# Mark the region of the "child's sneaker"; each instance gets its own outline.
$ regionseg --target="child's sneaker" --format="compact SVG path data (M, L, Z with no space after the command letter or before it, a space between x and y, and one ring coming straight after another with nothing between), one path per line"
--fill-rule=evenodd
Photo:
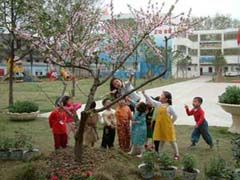
M142 158L142 154L140 154L135 157Z
M175 155L174 158L175 162L176 161L180 160L180 156L179 155Z
M196 145L197 144L193 143L189 146L190 149L195 147Z
M211 148L209 149L213 149L214 147L214 145L212 143L209 147Z

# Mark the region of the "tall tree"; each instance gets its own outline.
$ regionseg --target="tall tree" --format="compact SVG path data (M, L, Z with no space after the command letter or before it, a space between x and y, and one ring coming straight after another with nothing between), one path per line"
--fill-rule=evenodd
M10 67L9 68L9 105L12 105L14 100L13 97L13 85L14 71L13 73L14 63L15 63L23 58L27 55L31 52L27 49L26 51L20 49L19 45L18 45L20 40L17 35L16 33L16 29L21 27L22 25L26 26L29 21L29 13L33 8L37 8L41 4L39 0L38 3L33 3L36 5L35 6L30 2L26 0L0 0L0 27L1 27L3 31L0 35L2 40L1 43L2 46L4 51L6 51L5 56L5 58L9 60ZM16 55L18 56L16 59Z
M219 50L216 54L215 59L213 62L213 66L215 67L216 79L214 79L218 82L221 82L223 80L223 76L224 66L226 66L227 63L224 57L220 51Z
M218 14L214 15L216 16L210 17L211 16L203 17L192 17L192 19L196 21L197 20L202 22L198 24L197 24L194 29L197 30L204 30L219 29L234 28L238 28L240 25L240 20L232 18L230 15Z
M179 71L181 71L181 77L183 78L187 78L188 76L187 74L189 65L191 64L191 57L189 56L183 56L185 55L181 53L176 59L175 62L176 62L176 66L177 70L176 69L177 77L179 77L178 74L179 76Z
M169 37L175 37L190 29L196 22L189 21L189 12L186 16L182 13L174 16L172 14L177 1L164 14L164 5L153 4L149 1L147 10L139 10L129 7L133 18L137 27L127 26L122 23L118 23L117 16L113 15L113 4L111 1L111 15L107 17L103 16L98 4L88 0L82 0L76 3L70 14L63 18L58 17L66 14L56 14L55 6L63 7L61 0L52 3L50 2L43 12L36 10L32 13L32 17L35 26L34 31L29 31L18 30L18 34L23 38L32 42L32 45L38 48L42 53L46 57L52 62L61 66L66 67L76 68L88 71L93 79L92 85L89 91L85 108L81 115L80 125L76 134L75 141L75 154L77 160L81 160L83 151L83 135L85 124L91 113L98 113L109 107L106 107L94 110L90 109L90 106L95 99L95 95L98 88L108 82L118 70L123 67L127 60L133 55L136 50L144 41L148 39L150 34L156 29L164 25L170 25L174 26L174 30ZM101 60L99 57L101 53L106 53L109 59L113 60L115 65L108 76L100 79L100 70ZM165 69L158 75L153 77L135 88L131 91L114 100L109 106L113 105L130 94L148 83L153 81L164 75L169 68L165 65ZM168 58L166 54L165 59L161 59L164 65L167 63ZM174 18L179 18L178 23L172 24ZM148 44L151 48L155 46L149 40ZM60 29L52 23L60 24Z

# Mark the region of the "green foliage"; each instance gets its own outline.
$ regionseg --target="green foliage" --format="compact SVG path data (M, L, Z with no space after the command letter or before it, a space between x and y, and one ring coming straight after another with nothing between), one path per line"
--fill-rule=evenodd
M13 138L4 137L0 137L0 150L8 150L14 147L15 142Z
M13 105L9 107L9 112L16 113L29 113L38 111L39 108L37 104L33 102L27 101L17 101L17 102L13 104Z
M233 104L238 104L239 106L240 102L240 87L234 86L230 86L228 87L227 87L225 92L220 96L219 97L219 101L220 103Z
M236 164L235 163L236 168L240 168L240 136L237 137L232 140L232 147L233 159L235 160Z
M23 149L28 148L26 149L31 150L33 149L32 140L31 142L31 137L24 134L25 133L19 132L15 132L15 137L1 137L0 140L0 149L5 150L16 148L17 149Z
M174 162L172 158L166 153L162 153L159 158L160 164L162 167L167 169L168 168L174 164Z
M213 60L213 65L215 68L217 70L224 67L227 63L225 58L224 57L221 53L222 52L217 52L215 58L214 62Z
M225 160L217 157L213 157L205 168L205 175L208 177L222 178L228 179L232 172L227 169L227 165Z
M41 163L37 164L29 163L25 165L16 175L15 179L18 180L43 180L47 179L48 173L49 175L48 169L47 169L45 164L39 164Z
M196 167L196 161L195 157L189 154L188 154L184 156L183 159L182 163L183 165L184 170L189 172L193 172Z
M155 160L156 160L157 156L155 152L147 151L143 153L143 162L146 164L151 164L149 165L154 164Z
M26 135L27 134L25 134L21 132L15 132L15 136L14 141L15 139L14 147L17 148L23 148L21 149L25 148L28 148L30 151L32 148L31 137Z

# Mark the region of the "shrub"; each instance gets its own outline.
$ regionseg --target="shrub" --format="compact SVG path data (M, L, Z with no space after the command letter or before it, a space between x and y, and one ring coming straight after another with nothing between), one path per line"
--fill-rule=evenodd
M143 162L146 164L154 164L155 159L156 161L156 157L157 157L155 152L147 151L143 153Z
M208 166L205 167L205 175L208 177L213 177L221 179L229 179L229 178L232 174L231 169L230 171L227 167L226 161L220 158L216 158L216 157L212 159L211 159L208 165Z
M39 108L37 104L33 102L27 101L17 101L17 102L13 104L13 105L9 107L9 112L16 113L29 113L38 111Z
M233 104L240 104L240 87L234 86L230 86L228 87L227 87L225 92L220 96L219 97L219 101L220 103Z
M194 172L194 170L196 167L196 159L191 155L188 154L183 157L183 161L182 162L184 171L190 172Z
M22 168L17 171L15 178L17 180L45 180L49 174L49 170L47 168L46 163L42 162L35 162L33 163L29 163L25 164Z
M235 163L236 168L240 168L240 136L237 137L232 140L232 146L233 160L234 158L236 165Z
M162 155L161 154L159 158L160 164L164 169L167 169L174 164L174 162L172 158L171 157L170 158L168 154L164 153Z
M14 148L15 142L13 138L4 137L0 137L0 150L8 150L12 148Z

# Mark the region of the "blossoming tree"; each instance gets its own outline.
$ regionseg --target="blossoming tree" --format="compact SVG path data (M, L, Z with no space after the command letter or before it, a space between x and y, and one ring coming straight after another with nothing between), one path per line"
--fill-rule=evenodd
M17 30L19 35L23 38L30 41L35 48L38 48L42 55L48 59L48 61L63 67L68 67L81 69L87 71L91 75L93 82L89 91L85 108L81 115L81 121L75 139L75 155L77 160L81 160L83 151L83 134L86 121L91 113L90 106L94 100L97 89L104 84L108 82L109 79L113 77L117 70L121 68L143 42L147 42L150 48L153 48L153 52L156 53L163 64L167 64L168 57L162 58L161 53L149 39L155 29L167 25L174 28L170 35L171 39L189 30L196 22L190 22L189 17L189 13L185 15L184 13L174 15L173 12L177 1L166 11L165 4L151 3L151 0L147 5L146 10L141 9L139 10L129 7L134 22L134 26L119 22L117 16L113 14L113 3L110 4L111 12L109 16L104 16L99 7L99 3L94 1L83 0L73 3L69 6L63 5L60 0L53 3L49 0L44 10L40 12L36 9L31 18L35 28L27 29L21 29ZM100 64L102 61L99 57L100 53L105 53L115 64L109 75L100 79ZM113 105L133 92L141 88L148 83L153 81L163 76L168 70L166 65L165 69L158 75L149 79L131 91L114 100L109 106ZM100 112L106 109L106 107L94 110ZM68 9L63 13L58 12L64 8ZM173 19L178 19L177 23L173 23Z

